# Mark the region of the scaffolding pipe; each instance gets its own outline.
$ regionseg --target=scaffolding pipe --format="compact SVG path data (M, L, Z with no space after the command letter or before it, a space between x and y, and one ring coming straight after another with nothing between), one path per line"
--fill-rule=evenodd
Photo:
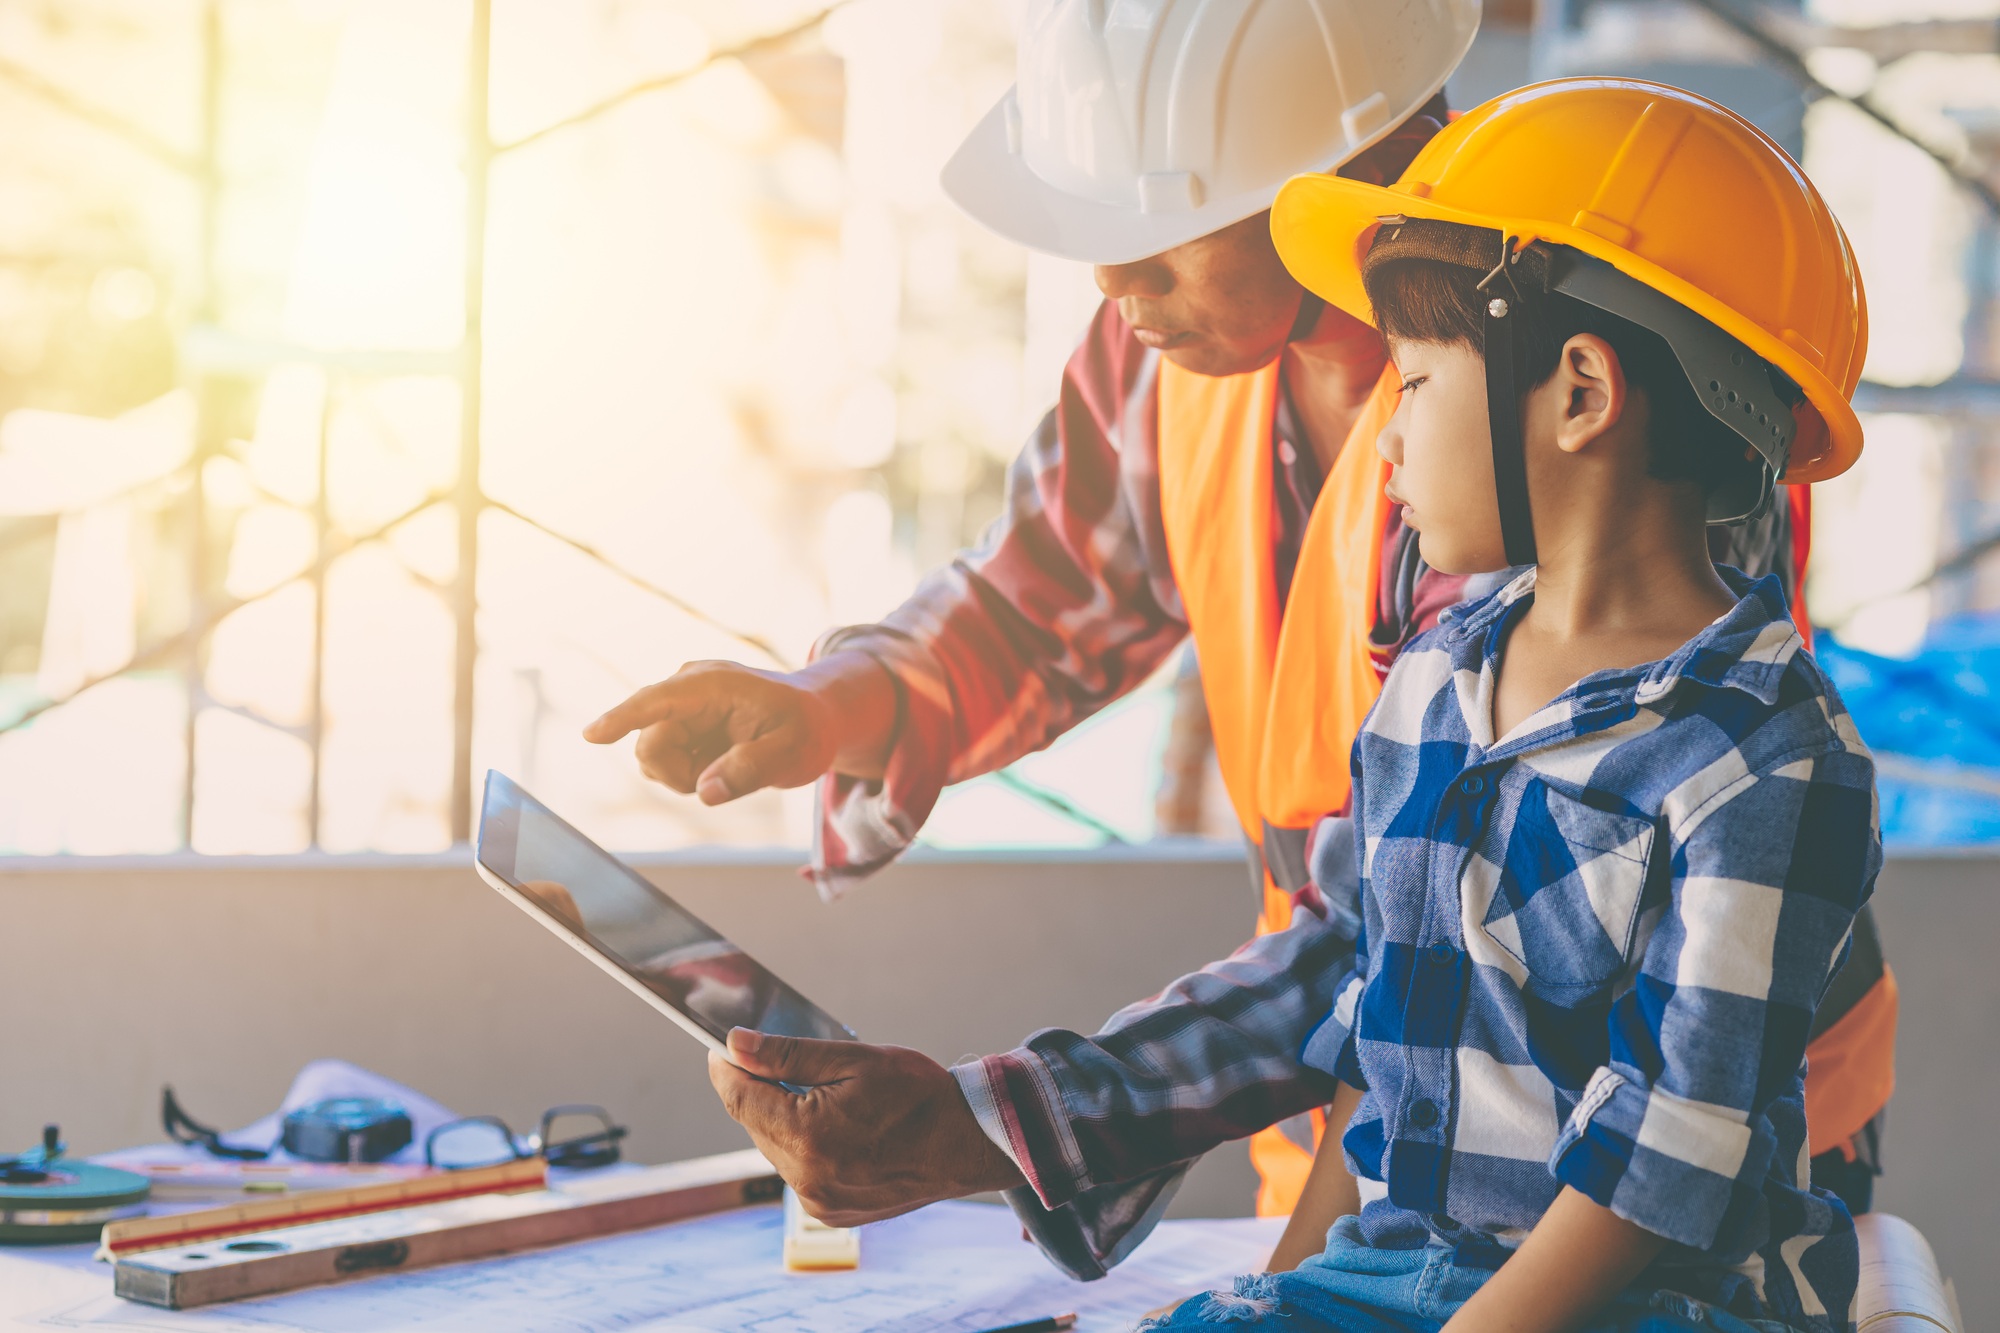
M200 324L215 324L219 314L218 244L219 158L223 46L220 0L206 0L202 10L203 73L200 140L195 176L199 256L194 318ZM207 520L203 466L217 446L222 430L219 384L213 375L202 373L197 380L195 443L189 459L189 625L202 626L210 619ZM189 635L183 667L185 680L184 759L180 830L182 845L191 849L195 817L197 766L197 723L205 698L204 635L198 631Z
M329 492L331 426L334 409L335 381L331 373L323 379L318 429L314 509L315 555L311 573L313 603L310 707L308 735L310 771L307 817L308 846L312 851L321 849L324 780L326 621L327 575L332 556L332 527Z
M671 88L724 60L750 58L777 48L823 25L829 16L846 5L850 0L838 0L788 28L751 39L736 46L712 52L690 67L636 83L592 105L503 144L492 145L493 155L509 153L560 132L594 120L646 94Z
M480 483L485 247L489 172L494 150L489 121L491 0L474 0L468 58L466 97L466 177L464 330L461 351L460 442L454 504L457 521L457 564L451 598L455 629L453 693L453 748L449 816L452 843L469 844L472 831L472 747L477 656L477 588L479 523L484 504Z
M63 112L78 122L89 125L114 137L184 176L198 176L203 170L202 160L188 155L143 127L72 94L28 67L0 56L0 79L12 84L22 91Z

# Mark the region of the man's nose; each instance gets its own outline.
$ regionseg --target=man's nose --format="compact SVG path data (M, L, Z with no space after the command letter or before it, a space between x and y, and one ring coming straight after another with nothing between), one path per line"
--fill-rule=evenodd
M1165 296L1173 289L1172 270L1156 256L1121 264L1094 266L1094 275L1097 286L1107 298L1115 301L1128 296L1154 298Z

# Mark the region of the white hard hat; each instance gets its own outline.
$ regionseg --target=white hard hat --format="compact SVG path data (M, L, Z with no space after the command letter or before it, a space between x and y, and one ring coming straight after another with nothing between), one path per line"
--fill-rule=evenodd
M1129 263L1202 236L1268 208L1283 181L1301 172L1330 171L1384 137L1437 93L1468 50L1480 20L1480 0L1036 0L1028 10L1018 48L1016 84L981 121L944 168L941 184L952 199L990 229L1039 251L1099 264Z

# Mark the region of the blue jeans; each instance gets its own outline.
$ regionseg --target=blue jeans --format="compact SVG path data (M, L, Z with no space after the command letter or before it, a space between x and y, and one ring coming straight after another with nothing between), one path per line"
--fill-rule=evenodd
M1361 1241L1355 1218L1344 1218L1331 1230L1326 1250L1293 1272L1238 1278L1233 1293L1210 1292L1187 1300L1168 1317L1140 1325L1145 1330L1217 1330L1238 1333L1247 1325L1295 1333L1434 1333L1491 1277L1491 1271L1454 1264L1451 1250L1441 1246L1405 1250L1375 1249ZM1787 1324L1748 1320L1677 1293L1634 1288L1624 1292L1589 1322L1583 1333L1790 1333Z

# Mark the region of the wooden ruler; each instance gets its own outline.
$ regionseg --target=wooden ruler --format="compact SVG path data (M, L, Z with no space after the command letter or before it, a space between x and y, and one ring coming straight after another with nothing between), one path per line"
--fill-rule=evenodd
M546 1163L539 1156L489 1167L437 1173L374 1185L329 1189L252 1201L169 1216L137 1218L105 1225L98 1258L114 1260L145 1251L216 1241L235 1236L486 1194L542 1189L546 1182Z
M119 1297L166 1308L184 1309L372 1275L479 1258L643 1228L781 1198L783 1183L760 1153L753 1149L623 1174L594 1177L524 1193L488 1193L266 1229L118 1257L114 1271L114 1290Z

